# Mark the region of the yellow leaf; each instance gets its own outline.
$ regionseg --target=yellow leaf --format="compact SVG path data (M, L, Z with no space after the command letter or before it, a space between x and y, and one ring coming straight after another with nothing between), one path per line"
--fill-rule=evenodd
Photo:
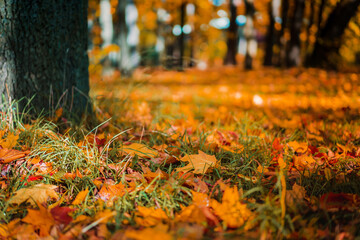
M181 161L185 162L189 162L189 164L183 167L175 169L177 171L187 172L193 169L195 174L201 174L206 173L209 168L209 167L213 167L217 165L217 160L214 155L209 155L199 150L199 154L190 155L186 155L180 159Z
M11 149L16 146L17 142L17 141L19 137L18 135L14 135L13 133L8 133L7 137L5 139L1 139L0 137L0 144L2 147L3 148Z
M215 214L221 218L226 226L232 228L237 228L243 226L247 221L251 220L255 215L247 208L246 204L241 203L237 187L232 188L227 188L224 193L221 204L215 200L211 200L211 206L214 210ZM251 227L250 225L245 225L245 229Z
M29 202L31 205L36 206L38 202L39 203L45 203L49 198L52 199L59 199L57 193L53 190L57 188L57 186L53 185L48 185L40 183L40 184L26 188L22 188L22 189L16 191L14 196L7 202L10 204L20 204L24 202Z
M145 145L137 143L132 143L132 144L125 146L123 146L122 151L132 156L137 155L140 157L147 158L153 158L157 156L158 154L158 152L150 148Z
M87 189L85 190L84 190L78 193L78 194L75 199L72 203L72 205L77 205L83 203L86 197L89 192L89 190Z

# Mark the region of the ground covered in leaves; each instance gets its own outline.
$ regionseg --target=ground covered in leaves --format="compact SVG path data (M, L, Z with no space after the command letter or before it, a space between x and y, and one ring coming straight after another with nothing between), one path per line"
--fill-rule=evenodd
M116 74L106 77L92 75L92 94L95 114L102 122L97 128L70 127L59 108L52 118L26 122L21 119L12 106L0 114L0 178L0 238L33 239L204 239L208 238L227 239L241 238L254 239L292 238L311 239L353 239L360 234L360 125L359 117L360 101L360 76L355 73L338 73L312 69L293 69L284 71L271 69L243 72L235 68L220 68L206 71L190 70L183 72L144 69L136 71L132 79L120 81Z

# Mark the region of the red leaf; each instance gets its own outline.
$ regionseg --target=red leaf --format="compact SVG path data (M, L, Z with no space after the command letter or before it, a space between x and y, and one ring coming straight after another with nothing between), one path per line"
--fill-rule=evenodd
M53 217L56 221L67 225L68 224L73 221L73 218L68 214L76 210L73 209L68 207L61 207L57 206L53 208L50 211Z

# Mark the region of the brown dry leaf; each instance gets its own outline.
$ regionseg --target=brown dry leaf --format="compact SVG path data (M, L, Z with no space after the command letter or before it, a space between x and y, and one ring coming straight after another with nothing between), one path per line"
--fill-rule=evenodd
M153 158L157 156L158 154L158 152L152 149L145 145L137 143L132 143L132 144L124 146L123 145L122 151L132 156L137 155L140 157L147 158Z
M28 151L21 151L5 148L1 149L0 150L0 164L9 163L15 160L22 158L27 154L30 152Z
M83 203L85 199L89 192L89 190L87 189L85 190L84 190L78 193L78 194L75 199L72 203L72 205L77 205Z
M223 196L222 203L220 203L215 200L211 200L211 206L214 210L215 214L221 218L226 226L230 228L237 228L243 226L247 221L251 220L255 215L248 209L246 204L241 203L238 190L236 186L233 188L228 187L225 191ZM246 224L245 229L249 229L251 226Z
M28 213L25 218L22 219L22 221L31 225L36 229L39 230L39 236L41 237L45 237L50 235L50 231L51 227L55 224L55 220L53 218L51 213L44 207L40 204L39 205L39 210L36 210L28 209Z
M58 199L58 194L53 190L57 188L57 186L55 185L49 185L41 183L27 188L23 188L16 191L14 196L7 202L10 204L20 204L28 201L31 205L36 206L38 202L39 203L45 203L49 198L52 199Z
M166 220L169 218L168 217L164 211L161 208L155 209L155 207L148 208L140 206L138 206L138 210L135 219L136 223L142 226L148 227L156 225L160 223L164 220Z
M18 138L19 138L19 136L14 134L10 132L9 132L6 138L2 140L0 136L0 146L2 146L2 148L12 149L12 148L16 146Z
M142 230L134 230L130 229L125 232L126 239L143 240L169 240L173 239L172 235L168 233L168 228L166 225L160 224L153 228L146 228Z
M189 164L183 167L177 168L176 171L181 172L187 172L193 169L195 174L202 174L206 173L209 168L209 167L213 167L217 165L218 162L214 155L209 155L199 150L199 154L187 155L186 155L180 159L181 161L185 162L189 162Z
M287 190L286 193L286 203L288 206L292 206L296 204L300 204L304 202L304 199L306 195L306 191L305 188L295 183L292 188L292 190Z

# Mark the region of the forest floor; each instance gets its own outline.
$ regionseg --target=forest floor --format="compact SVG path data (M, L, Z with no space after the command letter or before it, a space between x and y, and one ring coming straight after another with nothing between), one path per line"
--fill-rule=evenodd
M94 112L102 124L90 131L82 127L69 128L59 109L52 119L34 121L25 125L11 107L0 115L0 171L0 238L33 239L162 239L260 239L286 238L295 239L353 239L360 234L360 91L360 75L355 73L341 73L312 69L277 70L272 68L245 72L235 68L223 67L206 71L190 70L183 72L143 69L137 70L132 79L120 80L117 74L107 77L91 75L91 94L94 99Z

